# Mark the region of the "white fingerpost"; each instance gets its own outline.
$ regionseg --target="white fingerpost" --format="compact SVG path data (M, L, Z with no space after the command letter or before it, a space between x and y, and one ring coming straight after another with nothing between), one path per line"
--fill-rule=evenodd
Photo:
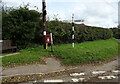
M74 31L74 26L72 26L72 31Z
M74 34L74 14L72 14L72 46L74 49L74 41L75 37Z

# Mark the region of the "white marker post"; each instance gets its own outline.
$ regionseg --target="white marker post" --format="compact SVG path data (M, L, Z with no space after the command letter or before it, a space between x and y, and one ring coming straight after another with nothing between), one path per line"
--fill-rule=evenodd
M75 46L75 37L74 33L75 29L74 26L74 22L84 22L84 20L80 19L82 20L74 20L74 14L72 14L72 20L63 20L63 22L69 22L67 23L71 22L70 23L72 22L72 38L71 36L72 40L72 48L76 47Z
M74 17L74 13L72 16L72 46L74 49L74 38L75 40L74 36L75 38L74 33L74 19L73 21Z
M53 40L52 33L50 33L51 41L51 52L53 52Z

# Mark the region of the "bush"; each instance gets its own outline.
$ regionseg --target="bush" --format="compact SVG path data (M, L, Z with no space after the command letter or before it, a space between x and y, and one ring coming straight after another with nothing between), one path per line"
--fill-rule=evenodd
M120 39L120 29L118 28L111 28L111 29L113 33L113 37L117 39Z
M83 25L79 25L75 24L75 42L79 42L78 43L87 41L91 41L103 39L108 39L113 37L113 31L112 33L111 29L104 28L98 27L94 27ZM53 21L48 21L47 24L48 32L52 32L54 35L54 40L55 44L61 44L68 43L72 43L72 38L71 40L72 34L71 36L72 29L72 25L69 23L64 23L60 21L55 20Z
M41 19L39 18L43 16L41 15L43 14L33 10L29 10L29 9L25 7L23 8L20 7L19 9L15 9L11 10L8 12L3 11L3 22L2 27L3 25L2 38L4 40L13 40L14 44L16 44L19 49L26 48L31 43L43 44L43 26L42 17ZM114 37L118 38L119 36L115 31L117 31L113 29L113 31L113 33L111 29L108 29L99 27L95 27L87 26L83 24L81 25L75 24L75 42L79 42L78 43L86 41L91 41L103 39L107 39L112 37L114 33ZM59 44L72 43L72 38L71 40L72 34L71 36L72 30L72 25L71 23L67 23L59 21L57 20L59 19L56 19L52 21L47 21L47 33L53 33L54 44Z
M32 39L36 38L35 37L35 34L36 26L38 26L37 24L39 20L41 14L39 12L32 10L27 9L29 8L20 8L18 9L14 9L12 10L8 13L3 13L3 25L2 23L3 29L3 35L2 39L4 40L8 39L13 41L14 43L15 44L16 44L19 49L26 48L27 44L28 46L30 42L31 44Z
M111 30L109 29L97 27L85 26L86 25L82 26L78 26L78 27L77 30L78 28L77 34L76 36L78 37L76 37L77 39L76 38L77 42L91 41L103 39L108 39L114 36L113 35L113 34Z

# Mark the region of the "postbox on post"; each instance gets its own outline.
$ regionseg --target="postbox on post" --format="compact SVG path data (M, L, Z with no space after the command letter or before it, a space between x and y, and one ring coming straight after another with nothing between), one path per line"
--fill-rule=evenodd
M52 48L53 44L53 40L52 33L48 34L45 35L46 48L47 50L48 44L51 44L51 52L53 52L53 46Z
M46 34L45 39L46 39L46 43L51 43L51 41L50 34Z

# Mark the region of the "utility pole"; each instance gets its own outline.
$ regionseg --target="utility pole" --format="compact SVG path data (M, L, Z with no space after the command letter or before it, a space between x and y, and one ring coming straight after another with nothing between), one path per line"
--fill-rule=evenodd
M74 35L74 14L72 14L72 46L74 49L74 38L75 40Z
M47 15L46 10L46 5L45 0L42 0L42 6L43 18L43 37L44 45L44 49L47 49L46 38L45 40L46 32L46 13Z

